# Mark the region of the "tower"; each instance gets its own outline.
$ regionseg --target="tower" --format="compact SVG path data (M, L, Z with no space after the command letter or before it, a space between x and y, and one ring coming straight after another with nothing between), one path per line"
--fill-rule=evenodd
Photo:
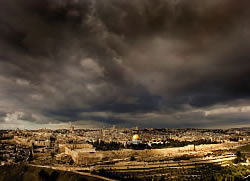
M74 131L74 127L70 121L70 132L73 133Z

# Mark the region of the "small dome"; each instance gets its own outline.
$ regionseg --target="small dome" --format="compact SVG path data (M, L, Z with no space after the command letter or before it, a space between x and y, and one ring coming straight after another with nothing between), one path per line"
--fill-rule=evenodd
M140 135L137 134L133 135L132 140L139 140L139 136Z

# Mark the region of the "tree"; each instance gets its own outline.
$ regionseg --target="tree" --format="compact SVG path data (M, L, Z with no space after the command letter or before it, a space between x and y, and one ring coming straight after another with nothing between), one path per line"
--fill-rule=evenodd
M234 163L237 164L241 162L245 162L246 160L245 155L243 154L239 151L237 151L235 155L236 155L236 158L234 159Z
M56 158L55 157L55 153L53 152L50 153L52 159Z
M134 156L131 156L130 159L130 161L135 161L136 160Z

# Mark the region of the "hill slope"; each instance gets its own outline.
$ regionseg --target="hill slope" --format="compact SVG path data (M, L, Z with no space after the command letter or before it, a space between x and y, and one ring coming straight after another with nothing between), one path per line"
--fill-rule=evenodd
M98 179L88 176L81 175L69 172L63 171L59 171L46 168L41 168L29 166L11 165L13 166L1 166L0 169L0 181L97 181Z

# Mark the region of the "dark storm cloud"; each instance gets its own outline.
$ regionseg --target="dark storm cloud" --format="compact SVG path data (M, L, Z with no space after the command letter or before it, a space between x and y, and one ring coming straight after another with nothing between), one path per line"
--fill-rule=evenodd
M4 115L2 119L11 118L27 120L35 123L62 122L81 120L93 120L93 124L103 121L106 125L115 123L127 126L137 124L143 126L157 125L183 127L183 121L193 126L215 124L217 120L210 117L205 117L202 113L221 105L227 106L235 101L244 100L246 105L250 95L250 85L248 79L250 73L249 52L250 47L249 20L250 15L249 11L250 3L246 0L237 1L231 0L206 0L202 2L197 0L186 1L182 0L137 0L133 1L119 0L105 0L101 1L87 0L14 0L0 2L0 111ZM183 113L187 118L179 118ZM202 108L198 114L194 112ZM225 120L221 125L226 124Z

